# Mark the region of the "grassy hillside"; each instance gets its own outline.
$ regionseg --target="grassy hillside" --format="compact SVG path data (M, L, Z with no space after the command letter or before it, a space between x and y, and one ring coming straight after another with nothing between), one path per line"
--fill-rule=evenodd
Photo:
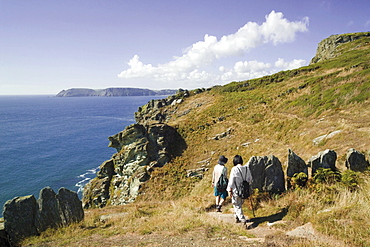
M168 124L176 127L186 141L188 147L183 154L164 167L156 169L152 174L152 178L142 187L141 194L135 203L124 206L87 210L85 222L63 229L43 233L41 237L29 239L23 245L64 246L84 246L117 245L140 246L139 242L151 246L164 241L171 247L170 241L181 246L179 239L206 241L196 243L208 246L223 246L227 244L237 244L232 241L240 236L252 237L254 233L234 224L227 224L209 217L207 213L214 203L213 190L211 186L211 177L212 169L221 153L230 158L239 153L246 162L251 156L260 156L272 154L279 158L285 169L289 148L305 160L326 149L332 149L338 153L337 166L346 180L335 182L316 183L310 179L308 186L274 196L261 194L253 195L257 217L267 217L285 210L284 223L273 226L277 233L266 237L263 246L369 246L370 212L368 208L370 201L370 178L368 173L347 173L344 164L346 152L350 148L354 148L363 153L369 153L370 146L370 38L366 37L352 42L340 45L335 58L293 70L280 72L273 75L251 80L231 83L224 86L218 86L199 94L194 93L180 105ZM282 233L309 222L323 237L319 240L298 240L287 237ZM187 170L203 166L210 169L204 173L203 179L187 177ZM102 221L99 217L105 214L124 212L124 216ZM335 131L341 132L314 145L313 140L318 137ZM250 205L245 203L244 208L247 215L253 217ZM212 138L228 130L230 134L218 140ZM223 214L231 213L232 206L227 204ZM230 161L226 166L230 169L232 165ZM266 226L266 222L261 222L260 226Z

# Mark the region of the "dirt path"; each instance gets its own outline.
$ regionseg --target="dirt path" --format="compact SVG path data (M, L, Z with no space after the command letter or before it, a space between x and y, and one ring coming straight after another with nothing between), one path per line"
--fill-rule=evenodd
M247 231L247 235L253 237L239 236L225 234L218 236L213 235L207 228L200 228L179 234L163 233L165 232L158 233L154 232L150 234L128 233L123 234L105 235L97 233L87 236L72 243L68 243L68 247L86 247L109 246L128 246L132 247L141 246L157 246L180 247L186 246L219 247L232 246L255 247L267 247L310 246L333 246L337 247L348 246L340 241L332 239L317 232L311 223L306 224L288 232L281 230L288 227L277 227L282 224L287 226L291 223L282 219L287 213L283 210L276 214L265 217L258 217L252 218L250 223L244 224L238 223L239 226ZM208 216L224 222L230 224L236 225L233 213L229 212L217 213L213 211L205 212ZM125 217L126 213L113 213L100 216L100 221L108 221L112 218L120 218ZM60 242L49 241L40 246L49 247L60 246ZM35 245L27 245L30 247Z
M270 227L274 224L269 225L260 225L256 223L257 221L253 222L253 221L245 225L238 223L242 227L246 229L249 233L255 236L254 238L240 237L244 240L250 242L260 242L260 243L265 241L265 237L269 235L274 235L282 231L276 229L272 227ZM235 222L235 218L233 214L218 213L214 212L208 212L209 216L210 216L231 224L236 224ZM277 221L273 223L276 224L280 223L284 224L286 222L284 221Z
M252 246L255 244L260 244L256 246L293 246L296 244L304 243L306 247L311 244L311 246L334 246L336 247L349 246L342 241L331 238L320 233L315 230L313 225L310 222L306 224L289 231L284 231L275 227L280 224L289 225L289 221L284 221L283 218L286 213L283 209L280 213L266 217L260 217L252 218L250 223L245 224L247 225L239 224L255 237L250 238L243 236L238 237L246 243L254 244L246 246ZM234 215L229 213L224 213L208 212L208 215L215 218L231 224L236 224L235 221Z

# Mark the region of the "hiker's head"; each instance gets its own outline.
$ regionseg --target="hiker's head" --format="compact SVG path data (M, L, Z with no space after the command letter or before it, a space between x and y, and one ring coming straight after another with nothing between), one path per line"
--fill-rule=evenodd
M238 165L239 164L243 165L241 164L243 164L243 160L241 156L239 155L235 155L233 161L234 166Z
M226 163L227 163L228 159L224 156L222 154L219 158L218 164L223 165Z

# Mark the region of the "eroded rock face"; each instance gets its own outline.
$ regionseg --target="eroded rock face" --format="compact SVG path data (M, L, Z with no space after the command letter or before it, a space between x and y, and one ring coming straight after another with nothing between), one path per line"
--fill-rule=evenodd
M180 155L186 147L185 140L177 133L176 129L168 125L159 123L146 126L139 124L134 124L129 126L123 131L113 136L109 137L110 142L109 146L117 149L117 153L113 155L112 159L103 163L100 167L100 171L97 173L97 177L92 180L85 186L84 190L83 203L85 208L96 207L103 207L108 204L113 205L121 205L134 201L138 195L141 184L149 179L151 171L156 167L162 167L174 157Z
M251 157L247 164L251 172L253 180L251 185L252 189L257 189L262 192L280 193L285 191L285 181L284 174L281 163L278 158L272 155L267 156L255 156Z

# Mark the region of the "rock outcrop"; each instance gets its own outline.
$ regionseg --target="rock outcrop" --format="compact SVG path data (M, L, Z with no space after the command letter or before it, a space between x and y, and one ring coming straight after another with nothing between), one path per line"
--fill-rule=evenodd
M177 111L179 106L190 94L188 90L179 89L175 95L171 95L164 99L152 100L139 108L135 115L136 124L126 127L124 131L108 138L110 141L109 147L115 148L118 152L113 155L111 159L102 163L96 177L85 186L83 196L83 204L85 208L96 207L103 207L106 205L119 205L133 202L139 194L141 184L148 180L152 171L155 167L162 167L173 158L180 155L186 147L184 139L177 133L176 129L166 124ZM198 89L191 92L195 94L203 93L206 89Z
M59 208L59 204L56 193L49 187L48 187L41 190L39 195L38 204L39 208L36 217L35 225L39 232L45 231L48 228L56 228L62 225L62 217L61 212Z
M288 151L288 157L287 176L287 187L288 189L291 188L291 178L293 178L293 176L297 174L302 173L306 174L308 178L308 167L303 159L301 158L297 155L290 149Z
M348 150L346 157L345 166L349 169L354 171L361 172L365 171L369 167L369 163L370 162L366 161L365 155L356 150L352 148Z
M33 195L15 198L6 202L4 206L3 217L4 215L4 230L11 244L16 244L24 238L37 235L49 228L56 228L66 226L72 223L81 221L84 217L84 213L81 202L76 193L67 189L63 188L60 189L57 195L51 188L47 187L40 191L40 195L37 201Z
M182 151L186 148L186 144L182 137L177 133L176 129L166 124L157 123L146 126L139 124L134 124L129 126L123 131L113 136L109 137L110 142L109 146L115 148L117 152L112 158L102 164L96 178L92 179L84 188L83 203L85 208L96 207L103 207L108 204L113 205L120 205L133 202L138 195L141 184L149 179L151 171L156 167L162 167L174 157L181 155Z
M135 119L138 124L146 125L154 123L163 123L167 122L176 111L176 105L182 103L184 98L189 97L189 91L180 89L175 95L171 95L164 99L154 100L149 101L145 106L139 107L137 112L135 112Z
M4 229L3 224L4 223L0 222L0 246L3 247L11 247L9 241L8 242L8 237Z
M4 218L4 228L9 237L10 243L15 244L27 237L39 235L36 226L36 214L38 210L37 202L34 196L30 195L31 196L18 197L6 202L4 206L4 210L3 214Z
M341 130L337 130L332 132L331 133L320 136L314 139L313 140L313 144L315 145L319 145L323 142L335 136L336 135L341 133L343 131Z
M318 169L321 168L327 169L328 168L332 169L333 171L337 170L336 165L336 163L337 155L335 151L327 149L327 150L320 152L316 155L311 157L308 162L308 164L311 168L312 169L311 172L312 172L311 176L313 177Z
M354 41L363 37L367 37L370 36L370 32L365 32L363 33L353 33L349 34L333 35L321 41L318 46L315 57L313 57L310 63L311 64L326 60L333 58L337 56L336 50L338 46L345 43Z
M82 203L78 198L77 193L76 193L65 188L60 188L56 197L56 198L59 204L59 211L61 212L62 226L67 226L71 224L72 223L81 221L84 217L84 212L82 207Z
M252 189L258 189L259 191L275 193L280 193L285 191L285 181L284 174L281 163L278 158L273 155L267 156L255 156L251 157L247 164L251 173L253 180L251 185Z

